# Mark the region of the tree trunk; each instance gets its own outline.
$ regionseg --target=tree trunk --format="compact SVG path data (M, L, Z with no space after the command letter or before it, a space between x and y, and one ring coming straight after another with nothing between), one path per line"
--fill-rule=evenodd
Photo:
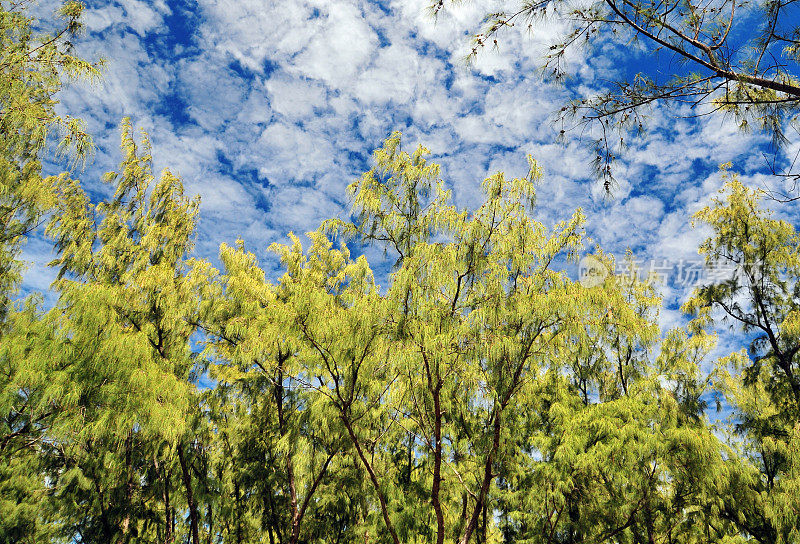
M492 448L486 458L484 469L484 475L481 487L477 496L476 504L464 532L459 540L459 544L467 544L476 528L493 478L492 467L494 463L494 457L499 449L501 426L502 406L496 409L494 416Z
M289 544L297 544L299 538L301 517L298 502L295 477L293 469L292 452L290 451L286 453L286 461L285 465L289 489L290 501L290 508L291 530ZM284 437L287 433L283 402L284 398L283 373L282 362L283 364L283 358L279 356L273 396L277 411L280 436Z
M169 472L165 469L163 480L163 492L162 494L164 502L165 510L165 544L171 544L174 538L173 525L173 521L170 519L171 515L171 509L169 491Z
M648 497L645 502L645 516L648 544L655 544L655 536L653 519L650 502Z
M443 544L445 533L444 517L440 500L440 485L442 480L441 473L442 454L441 427L442 422L441 401L441 381L439 381L432 391L434 404L434 456L433 479L431 494L431 498L436 518L437 525L436 544Z
M234 478L235 507L236 511L236 540L237 544L241 544L243 540L242 539L241 516L241 497L239 484L238 479Z
M482 527L481 534L482 536L481 543L486 544L487 540L487 526L488 506L488 502L484 501L483 513L482 522Z
M178 444L177 451L182 472L183 482L185 488L189 510L192 542L192 544L200 544L198 522L198 514L192 487L191 476L189 472L187 463L185 458L182 444Z
M269 528L269 534L270 544L275 544L274 538L274 534L276 534L278 539L278 544L283 544L282 536L280 530L280 524L277 518L273 499L271 489L267 488L264 491L264 498L265 508L268 509L270 521Z
M133 491L134 484L133 480L132 451L132 432L130 432L125 442L125 461L126 473L125 496L124 504L125 514L121 523L122 535L120 542L129 542L130 538L130 529L132 505Z
M349 420L343 415L339 415L344 424L352 441L360 460L367 471L374 488L378 497L382 514L385 524L394 544L401 544L389 515L386 499L381 489L376 475L371 465L362 450L360 442L355 434Z
M211 503L207 503L207 516L209 527L207 540L207 544L212 544L213 536L213 514L212 507Z

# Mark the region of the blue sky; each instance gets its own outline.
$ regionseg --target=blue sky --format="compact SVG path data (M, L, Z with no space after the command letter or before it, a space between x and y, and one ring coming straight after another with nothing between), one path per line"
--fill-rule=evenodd
M443 167L443 178L459 205L474 206L480 201L480 181L499 169L511 176L525 174L528 152L544 167L545 179L538 193L537 215L549 224L566 218L580 206L588 216L588 232L605 250L621 256L628 246L642 259L697 260L696 248L707 233L689 227L690 215L706 203L722 184L716 166L729 161L753 186L765 183L764 136L740 134L732 121L713 116L696 119L675 118L669 111L652 110L648 135L632 144L616 169L619 185L610 199L590 175L590 138L577 132L568 133L567 144L557 144L551 115L569 97L566 90L543 82L535 75L539 55L559 31L557 23L535 28L532 37L513 31L504 34L499 51L486 51L469 67L465 62L469 35L492 5L487 2L468 3L433 20L426 13L427 0L301 0L274 2L259 0L123 0L108 2L90 0L85 15L87 34L78 42L78 53L87 58L107 57L108 67L100 85L73 84L60 95L60 110L85 119L98 147L95 158L79 177L94 195L102 194L101 174L118 163L119 122L124 115L151 134L157 169L169 168L183 179L188 193L202 196L196 252L214 261L220 244L242 238L248 248L262 257L268 269L276 263L265 252L273 241L285 241L287 231L308 232L326 218L347 214L346 186L370 165L370 154L393 130L402 130L407 150L423 143ZM571 92L591 94L620 72L630 72L653 58L623 56L618 48L603 47L592 56L578 49L567 60L571 72L580 75L568 85ZM53 276L42 265L52 257L47 242L33 241L25 254L34 264L26 276L26 289L46 289ZM666 327L682 320L676 309L689 290L673 283L664 289L667 306L661 317ZM43 15L53 12L53 0L44 0L36 8ZM371 261L378 263L381 253L369 250Z

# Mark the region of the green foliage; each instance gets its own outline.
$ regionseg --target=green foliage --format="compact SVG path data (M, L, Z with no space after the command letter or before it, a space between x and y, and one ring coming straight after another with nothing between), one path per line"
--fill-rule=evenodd
M11 454L2 468L4 496L40 497L38 504L13 498L3 503L6 539L42 538L95 542L436 542L745 542L750 537L769 542L791 542L796 533L797 436L790 386L766 343L755 340L753 361L737 355L722 360L712 379L738 412L735 439L723 444L706 418L704 398L710 383L699 367L715 342L703 329L724 297L742 298L731 282L699 290L686 309L699 314L690 329L660 334L656 322L660 302L651 283L635 274L612 276L592 287L571 280L555 263L575 258L583 248L582 212L549 229L532 217L536 163L527 178L508 180L500 173L484 181L484 204L472 211L454 207L424 149L405 154L396 134L375 154L376 168L351 185L355 222L328 221L304 243L291 233L289 244L273 244L285 273L273 284L242 242L221 248L222 271L188 257L198 201L184 198L180 181L168 172L154 178L147 138L137 145L127 120L122 127L123 166L105 178L116 187L110 199L93 206L75 181L59 185L59 212L47 227L58 248L57 307L43 315L33 304L16 313L0 358L14 376L2 398L25 400L27 420L16 423L26 441L7 435L25 455ZM730 198L697 214L719 232L701 247L712 260L724 255L766 255L758 285L774 314L783 316L778 347L791 347L793 310L786 270L795 257L793 229L758 213L752 193L734 181ZM329 237L332 233L383 245L400 257L384 291L376 285L368 262ZM202 331L203 353L192 354L192 334ZM199 391L194 384L206 372L213 386ZM614 270L614 262L598 250L595 258ZM746 221L747 237L740 236L736 221Z
M175 448L181 446L198 403L192 382L196 365L189 343L199 311L198 284L204 280L204 267L187 260L198 202L184 198L181 182L167 171L157 181L153 175L147 139L137 147L127 120L122 126L124 161L120 172L106 175L116 188L112 198L93 207L76 182L68 181L60 185L56 212L46 230L55 240L60 255L52 264L59 267L60 277L53 286L60 296L55 307L42 316L34 306L12 316L0 356L7 368L3 410L9 414L9 427L3 437L4 459L12 468L25 461L39 467L37 488L39 513L50 515L54 523L49 529L69 540L80 535L80 541L148 541L142 534L158 515L158 485L169 486L169 482L149 481L173 461ZM22 531L19 521L9 531Z
M706 381L698 366L715 341L701 332L672 331L660 341L655 321L660 303L651 284L635 276L611 277L602 285L587 288L571 280L552 263L575 257L582 248L582 213L548 230L529 215L538 173L534 163L527 179L508 180L500 173L484 181L485 204L473 211L455 209L423 147L408 155L396 133L375 154L376 167L350 186L355 222L329 221L303 245L293 234L289 245L273 245L287 272L274 286L241 243L221 250L224 273L215 277L204 296L208 356L215 360L216 402L236 408L226 423L259 428L261 439L246 450L269 463L248 460L239 450L234 456L271 486L269 500L243 509L261 517L261 531L287 541L328 541L321 527L334 530L341 542L363 538L399 542L556 542L673 540L683 542L737 542L741 529L715 501L716 493L729 493L732 450L719 443L704 417ZM345 245L336 245L324 233L342 234L382 245L399 258L386 291L378 289L364 257L353 259ZM329 504L343 517L329 518ZM343 497L363 499L342 504Z
M716 314L742 330L750 340L748 348L720 360L714 374L715 386L734 409L740 441L737 445L753 475L748 483L750 494L757 494L764 501L762 518L752 532L768 533L775 542L791 542L797 539L800 527L796 513L800 503L795 492L789 490L797 484L797 471L800 461L797 448L798 418L800 414L800 359L800 331L797 327L800 261L800 239L790 223L775 219L759 206L759 194L744 185L733 175L712 205L697 212L695 220L711 227L714 234L699 247L709 266L729 265L734 269L728 279L702 287L686 304L686 310L696 315L695 324L698 328L710 323Z
M91 72L93 67L69 57L62 38L79 30L80 4L65 4L66 30L57 38L37 43L19 5L3 6L4 68L10 70L3 104L25 104L25 115L4 109L1 121L18 127L2 134L6 234L0 280L4 303L0 334L0 542L155 543L499 543L791 543L799 539L800 431L798 237L792 226L759 209L757 195L733 178L718 199L695 216L714 232L700 249L712 267L720 260L737 265L730 278L697 289L684 309L695 316L690 328L660 332L657 321L661 302L651 281L634 273L611 275L595 286L573 281L564 270L585 248L582 210L549 229L535 216L536 184L543 174L533 159L524 179L508 179L500 172L483 181L483 203L474 210L456 208L425 148L406 153L396 132L374 153L375 167L351 184L352 220L329 219L304 240L290 233L288 243L271 245L284 273L274 283L242 242L220 246L221 270L190 256L199 200L185 197L181 180L167 171L156 177L147 134L136 140L130 121L122 121L121 168L104 176L112 196L96 204L69 175L42 179L38 157L48 130L63 123L51 111L63 76ZM12 308L9 300L19 279L15 259L25 235L52 210L46 231L56 245L56 305L46 311L34 296ZM700 370L716 339L705 331L723 315L751 339L747 350L721 359L710 377ZM381 290L365 257L352 255L348 243L376 244L397 258L387 286ZM723 395L735 412L729 429L708 424L705 400L711 392ZM597 247L593 258L614 271L614 261ZM27 69L31 89L12 87Z
M61 27L55 35L37 35L33 30L34 22L26 12L26 2L4 2L0 3L0 369L0 536L0 542L30 542L47 540L51 534L50 518L42 507L49 495L41 476L47 468L47 461L30 453L52 448L44 433L59 410L61 400L74 394L73 383L55 371L64 360L52 322L41 321L36 302L30 299L22 310L16 310L12 301L21 278L20 250L26 238L58 201L57 187L70 182L67 173L43 177L40 159L52 131L60 132L59 150L75 160L83 160L91 150L91 141L79 119L57 116L55 94L61 89L63 80L76 78L97 79L101 63L92 64L71 55L69 39L79 33L82 5L76 2L64 3L59 12Z
M63 78L81 78L96 80L102 63L93 64L71 55L69 39L80 31L80 16L83 5L77 2L66 2L58 12L64 26L54 35L35 35L32 22L25 9L25 2L2 1L0 5L0 135L0 261L0 318L4 318L9 309L10 299L20 278L20 266L17 257L25 236L38 225L43 214L53 207L56 200L55 187L65 180L66 174L42 177L40 155L48 141L48 135L54 131L60 132L59 149L77 160L84 160L91 151L91 140L79 119L59 116L55 113L55 94L61 89Z

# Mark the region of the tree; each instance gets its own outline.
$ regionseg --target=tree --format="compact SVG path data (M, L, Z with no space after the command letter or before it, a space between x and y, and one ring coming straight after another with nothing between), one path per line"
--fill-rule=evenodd
M647 61L647 68L631 76L624 76L609 83L606 89L593 96L576 98L557 112L557 122L563 130L576 126L591 125L597 128L595 169L609 190L613 181L612 164L629 135L645 128L647 112L652 105L686 106L702 115L711 112L732 115L745 130L755 126L771 135L776 151L776 157L770 165L775 173L785 166L784 175L797 181L799 174L791 157L787 165L777 161L777 152L788 141L787 128L794 132L792 139L800 136L797 114L800 106L800 6L793 0L761 0L755 3L739 0L727 0L711 3L689 0L597 0L580 4L559 0L526 1L503 3L503 9L487 15L485 26L473 38L470 59L488 45L497 45L503 31L520 24L535 32L537 20L553 21L566 26L566 32L549 47L542 66L544 76L562 82L568 75L567 52L582 46L611 46L624 60L633 61L640 47L657 62ZM445 0L435 0L429 8L437 15L445 6Z
M636 276L608 276L602 284L586 286L569 278L555 263L575 256L582 246L582 213L548 230L531 213L538 170L532 160L529 178L508 180L500 173L484 181L485 202L472 212L454 207L423 147L408 155L395 134L375 153L376 167L350 186L354 199L353 221L331 220L309 235L307 248L292 234L290 245L273 244L286 272L274 285L242 243L221 247L222 274L205 262L188 258L198 201L184 197L181 182L167 171L155 179L147 138L137 144L127 121L122 128L123 167L105 178L116 187L112 197L94 206L76 182L60 184L58 211L46 230L56 240L59 302L44 315L34 305L9 315L16 320L0 347L0 359L17 377L11 386L36 415L26 431L3 442L16 444L2 467L4 497L37 497L4 507L2 534L9 541L60 539L76 542L412 542L678 542L790 542L796 531L797 429L781 395L791 390L790 382L751 382L718 373L749 425L760 413L749 408L769 386L775 390L770 422L784 425L767 436L761 424L746 428L748 442L721 445L704 417L706 381L698 366L714 342L701 330L709 304L696 304L701 315L691 332L676 330L660 338L655 321L660 302L651 284ZM329 236L354 235L397 251L398 262L385 292L376 285L368 262ZM749 213L754 240L768 239L742 251L768 254L794 240L792 232ZM733 215L708 211L700 214L722 230L737 226ZM198 392L196 376L207 371L212 387ZM203 331L204 353L192 353L192 338ZM598 251L594 257L613 270L613 261ZM782 275L763 276L777 286Z
M148 137L137 144L129 120L122 124L122 149L124 156L120 171L106 174L105 181L114 185L112 198L93 206L77 183L61 186L57 210L46 231L55 240L58 256L51 264L60 270L54 286L60 298L46 318L56 326L59 355L56 374L69 394L51 397L58 415L47 430L47 439L56 445L57 453L48 480L55 493L66 538L87 542L99 540L109 542L156 541L148 529L170 515L166 497L171 487L168 470L177 476L189 515L189 531L193 544L200 544L196 484L189 469L187 450L193 446L191 422L199 401L192 381L198 365L190 345L199 308L199 286L207 281L204 264L188 260L199 200L185 198L180 180L168 171L154 177Z
M695 221L709 225L714 233L699 248L709 266L728 270L729 278L700 287L686 304L686 310L696 315L695 326L708 326L716 315L742 331L750 341L746 349L722 359L716 371L716 386L731 406L738 421L736 429L742 436L736 441L746 463L742 470L743 497L728 515L739 518L742 528L762 541L793 542L800 533L796 487L800 460L798 447L800 407L800 331L798 327L800 284L797 279L800 272L800 238L791 224L771 217L771 213L760 208L758 193L748 188L733 175L711 205L696 213Z
M422 147L412 154L401 152L399 135L394 135L375 154L377 166L352 185L356 223L331 221L327 228L386 245L400 257L387 294L386 328L391 348L378 345L367 352L374 326L338 326L332 310L315 306L303 316L304 333L325 365L310 374L325 376L319 388L336 390L334 401L373 485L391 540L483 542L498 538L497 514L517 518L502 526L507 538L552 542L611 541L623 534L650 541L679 533L686 543L699 534L685 529L694 523L720 540L733 537L737 530L708 505L708 486L726 470L721 447L705 423L699 398L705 388L697 363L710 347L709 337L671 334L655 361L647 351L658 333L652 321L659 302L650 287L635 277L587 289L551 267L560 256L568 256L581 246L581 212L549 232L528 215L525 203L532 200L537 169L533 161L529 179L506 180L501 173L484 181L485 203L472 213L451 206ZM430 528L401 534L408 491L394 491L407 464L409 476L426 495L430 505L413 510ZM408 432L408 461L392 464L380 461L380 452L390 453ZM354 325L381 315L377 301L349 318ZM297 246L287 262L303 262ZM383 387L368 382L379 371ZM547 520L552 523L547 532L534 533ZM706 517L685 514L701 508ZM393 421L402 432L390 432Z
M724 198L697 214L715 233L701 248L712 263L721 258L741 265L731 279L699 289L685 309L697 315L691 328L660 334L656 323L660 301L646 278L612 274L596 285L582 285L564 270L585 244L581 210L549 229L535 217L536 162L523 180L495 174L482 183L484 201L474 210L456 208L425 148L405 153L395 133L375 153L375 167L349 186L354 205L348 220L330 219L306 237L272 245L284 274L273 283L243 242L220 247L221 271L190 256L199 202L186 196L180 179L168 171L156 176L148 137L135 138L130 121L122 121L122 166L105 176L113 194L96 204L70 175L43 178L38 159L48 129L70 123L52 116L52 95L64 71L93 68L68 59L60 37L38 43L28 32L32 23L15 3L4 12L4 75L2 182L7 238L0 240L8 266L0 271L3 312L0 324L0 542L211 543L493 542L600 543L794 542L799 536L800 434L798 238L792 227L759 210L755 193L732 181ZM704 414L709 384L699 365L714 343L704 330L720 309L754 338L749 350L721 360L712 384L734 405L739 422L727 444L720 442ZM36 297L11 305L20 243L52 211L45 232L56 242L56 305L45 311ZM358 243L377 244L397 258L385 290L377 285L368 260L350 251ZM614 261L598 249L593 257L613 271ZM77 17L79 6L68 4L65 11ZM82 135L75 124L66 141Z
M44 432L55 414L51 395L55 392L48 382L51 377L40 364L33 363L40 357L57 356L52 324L41 322L39 304L32 298L20 310L13 302L21 277L20 251L28 235L42 222L44 215L56 205L58 186L68 182L68 173L44 177L40 159L53 131L60 132L59 150L79 162L91 152L91 141L78 118L57 116L55 95L67 80L75 78L97 79L102 63L91 63L72 55L70 42L81 30L80 17L83 6L77 2L65 2L58 11L61 27L52 35L35 33L36 22L27 14L27 2L1 1L0 6L0 370L0 521L0 542L33 542L47 539L51 529L41 507L46 492L42 487L43 466L40 457L28 455L31 450L46 447Z
M218 440L222 437L222 448L230 453L225 477L236 514L232 527L244 534L242 511L249 511L261 518L253 523L254 531L268 534L271 542L301 543L312 534L332 534L343 528L348 533L347 507L335 513L336 502L342 502L341 489L335 487L346 480L352 466L342 454L342 436L337 426L330 423L336 416L317 399L308 385L311 371L298 344L292 321L296 305L305 305L325 287L317 284L306 285L297 293L289 281L277 286L270 283L252 255L240 243L235 247L222 245L220 253L225 273L216 277L205 292L201 326L208 336L209 357L214 359L210 374L219 384L212 395L216 413L211 415ZM342 515L345 519L326 526L320 521L327 515ZM248 506L239 507L246 496L254 497ZM327 317L333 326L341 326L331 315ZM237 534L236 542L245 541Z
M274 541L491 542L504 536L522 541L549 533L551 542L578 542L580 534L608 541L621 534L663 537L705 519L691 535L716 523L718 537L735 533L714 511L682 517L684 509L707 507L703 493L724 464L721 449L702 416L703 382L696 362L708 349L709 337L672 334L656 360L649 352L658 335L653 319L659 302L648 285L635 278L586 288L553 267L555 262L577 252L582 240L580 212L550 232L528 214L537 170L533 161L529 179L507 180L501 173L484 181L485 203L473 212L454 207L423 147L410 154L403 151L395 134L375 153L376 167L352 185L355 221L331 220L310 235L307 249L293 235L289 245L274 245L286 272L275 286L241 244L220 250L225 273L209 272L200 318L217 387L206 398L213 431L210 435L211 480L222 498L204 526L239 542L260 531ZM398 258L386 293L379 291L365 258L352 258L346 245L329 240L329 234L355 236L384 246ZM567 514L544 534L541 530L555 499ZM559 485L557 498L547 485ZM602 477L615 484L604 489Z
M40 156L48 141L48 135L54 131L60 132L59 149L65 153L72 153L75 160L85 159L91 151L91 141L79 118L57 116L54 95L61 89L65 79L82 78L93 80L99 77L102 62L91 63L70 54L71 41L81 30L80 16L84 6L78 2L65 2L57 14L64 24L55 35L38 35L34 33L33 21L26 11L26 2L11 2L3 0L0 4L0 263L0 319L8 313L11 297L19 280L18 254L26 236L39 224L41 216L55 205L55 187L67 174L59 176L42 176Z

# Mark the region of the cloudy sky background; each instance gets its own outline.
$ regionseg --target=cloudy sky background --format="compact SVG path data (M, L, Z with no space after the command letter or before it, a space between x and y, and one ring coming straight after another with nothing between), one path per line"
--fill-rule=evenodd
M566 90L542 82L536 75L539 56L561 29L552 23L528 36L515 30L503 34L499 51L485 51L472 66L465 63L469 36L492 5L488 2L471 2L434 20L426 13L427 0L244 0L90 1L85 16L87 31L76 51L88 59L109 59L103 82L93 87L79 82L62 93L60 111L86 119L98 152L80 178L96 199L105 193L99 178L120 161L118 124L125 115L152 136L156 169L169 168L183 179L188 193L202 195L201 216L197 238L197 255L215 260L219 244L242 238L270 270L277 263L265 253L268 245L291 231L302 233L315 229L324 218L347 215L346 186L371 166L370 154L393 130L403 131L406 150L423 143L442 166L442 177L461 207L480 203L480 181L500 169L510 176L525 175L528 152L542 164L546 175L538 193L537 217L549 224L566 218L579 206L588 216L587 232L607 251L621 256L629 246L642 261L698 261L696 249L706 232L689 227L689 219L721 186L718 164L729 161L752 185L763 185L768 176L763 156L765 136L739 134L734 123L717 116L678 120L669 112L652 110L647 137L634 141L615 170L619 184L610 199L590 174L590 137L569 131L566 144L557 144L552 115L569 97ZM571 73L580 75L568 87L575 92L592 93L618 74L654 60L642 54L632 60L615 48L605 47L591 55L576 50L568 60ZM33 263L26 277L25 289L45 290L53 277L43 266L52 256L49 244L41 240L30 243L26 255ZM677 308L690 291L674 279L664 289L666 308L661 319L668 326L683 321ZM36 9L43 17L53 11L53 0L42 0ZM380 270L380 252L370 251L371 259ZM778 211L793 220L792 206Z

